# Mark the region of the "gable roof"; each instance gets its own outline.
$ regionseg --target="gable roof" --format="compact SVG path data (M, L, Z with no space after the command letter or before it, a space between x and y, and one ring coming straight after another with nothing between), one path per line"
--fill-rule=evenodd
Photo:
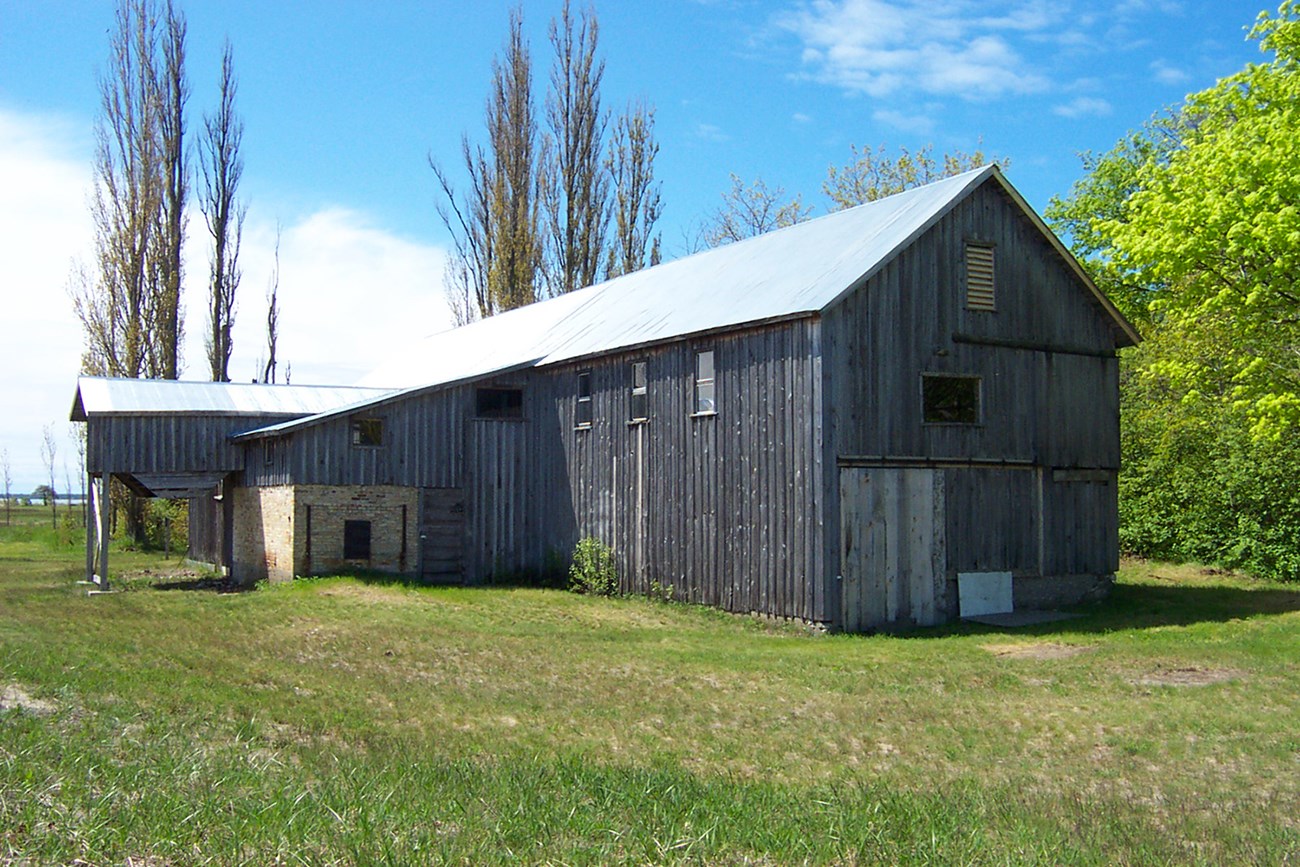
M85 421L91 416L124 415L213 415L263 417L280 415L298 417L314 415L339 406L373 399L387 393L386 389L330 386L272 385L264 384L197 382L119 378L79 377L71 415L71 421Z
M362 379L360 384L391 389L380 401L527 367L538 367L748 325L816 315L834 305L876 273L986 181L999 184L1085 286L1113 327L1117 346L1134 345L1139 339L1136 331L1100 291L1048 227L1004 177L997 165L989 165L885 198L643 270L431 336L403 350ZM352 406L243 435L279 433L339 415Z

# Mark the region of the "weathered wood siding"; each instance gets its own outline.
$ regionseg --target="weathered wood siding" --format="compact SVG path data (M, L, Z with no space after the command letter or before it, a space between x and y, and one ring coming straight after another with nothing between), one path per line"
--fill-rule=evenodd
M1006 569L1023 573L1110 572L1116 559L1114 476L1119 461L1117 360L1110 322L1076 276L995 183L986 183L822 318L826 370L824 462L924 464L945 460L947 571ZM980 376L982 420L977 425L923 424L922 373ZM966 305L964 250L967 241L992 244L996 254L996 312L969 310ZM827 506L826 561L832 576L841 570L841 521L836 473L825 477L821 495ZM1056 481L1056 468L1095 470L1088 483ZM1011 462L1015 468L997 469L997 462Z
M197 472L237 471L243 469L243 449L229 440L232 435L287 420L284 416L185 415L95 415L87 421L87 471L93 474L102 473L107 463L109 471L147 474Z
M820 430L815 395L820 370L819 325L814 317L537 371L534 382L537 432L533 479L538 527L531 559L543 563L549 555L567 555L580 537L594 536L614 547L627 591L645 592L653 581L673 586L678 597L735 611L755 611L816 621L827 620L821 555L823 510L817 494L821 476ZM695 353L714 351L717 415L693 415ZM630 423L631 363L647 362L649 420ZM591 371L594 421L589 429L574 428L578 372Z
M243 444L247 455L244 484L258 486L294 484L362 485L456 488L463 487L466 449L466 423L473 410L473 388L459 385L381 404L295 431L292 435L273 440L269 450L261 439ZM378 418L383 420L383 446L376 447L352 445L352 421L357 418Z

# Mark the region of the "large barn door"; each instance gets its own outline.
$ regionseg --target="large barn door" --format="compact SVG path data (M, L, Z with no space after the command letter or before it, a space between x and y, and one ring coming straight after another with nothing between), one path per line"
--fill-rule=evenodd
M840 472L841 540L842 550L842 626L847 632L899 625L930 625L940 621L939 605L945 585L946 559L943 475L941 470L910 468L841 468Z
M425 488L422 492L420 523L421 578L424 582L439 584L459 584L464 582L465 498L461 488Z

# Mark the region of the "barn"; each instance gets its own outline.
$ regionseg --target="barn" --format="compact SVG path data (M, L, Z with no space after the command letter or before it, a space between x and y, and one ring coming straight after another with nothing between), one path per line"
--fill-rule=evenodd
M376 369L357 390L322 389L299 405L282 386L203 385L208 390L255 389L205 414L194 384L111 383L123 408L134 405L133 389L174 388L175 402L158 396L148 413L126 413L85 398L104 381L81 379L73 418L88 421L92 482L117 473L150 492L193 498L200 514L221 515L223 546L215 558L239 581L276 580L346 568L382 569L437 583L481 583L496 577L529 575L563 561L581 537L597 537L616 553L623 590L645 593L655 581L684 600L852 631L943 623L991 593L1024 608L1063 605L1106 592L1117 566L1118 350L1140 339L1000 171L990 166L761 236L684 258L426 338ZM97 567L88 541L87 572Z

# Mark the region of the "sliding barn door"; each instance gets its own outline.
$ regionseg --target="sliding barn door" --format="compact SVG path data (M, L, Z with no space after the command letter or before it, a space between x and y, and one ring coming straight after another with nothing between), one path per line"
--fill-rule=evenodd
M946 559L943 470L923 468L841 468L840 472L842 623L845 631L864 631L881 627L935 624L941 620L940 605L945 583Z

